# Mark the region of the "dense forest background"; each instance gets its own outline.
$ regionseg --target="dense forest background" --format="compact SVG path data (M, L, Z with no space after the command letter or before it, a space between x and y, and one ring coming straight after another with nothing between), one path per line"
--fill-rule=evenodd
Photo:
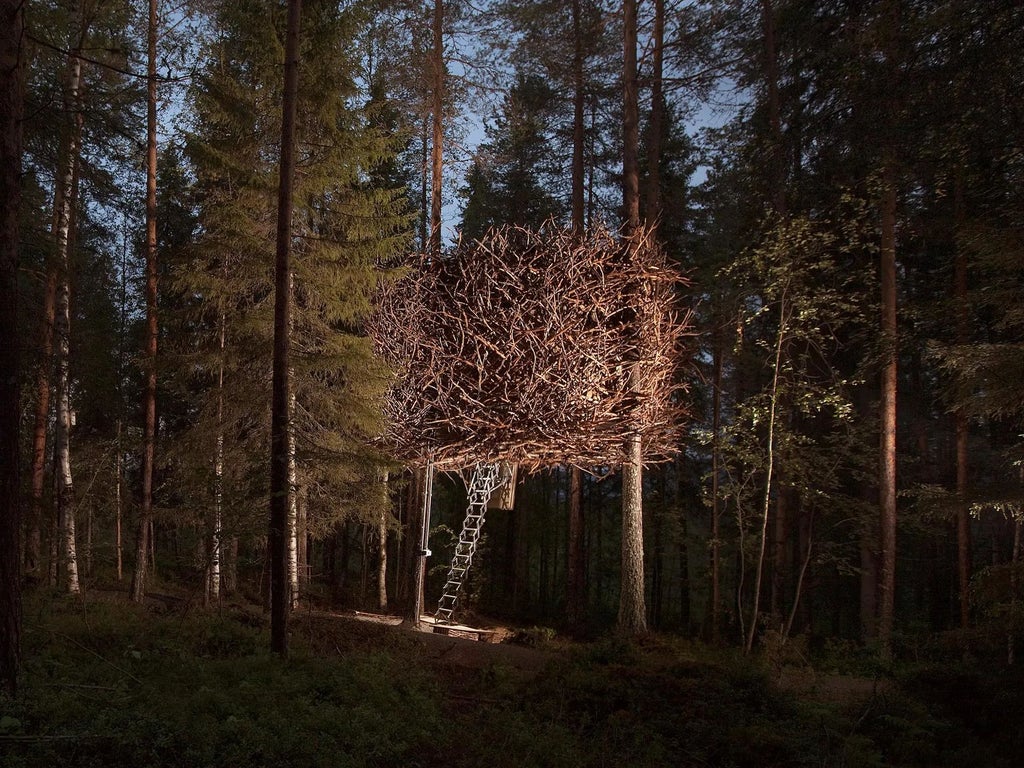
M650 629L753 648L801 638L813 647L862 644L888 655L975 653L1012 663L1020 642L1022 583L1024 296L1024 9L1014 0L710 0L702 2L555 1L305 0L302 17L293 226L289 572L292 600L367 610L411 605L420 481L376 443L389 373L375 357L365 329L380 281L397 277L408 253L445 253L455 238L476 239L495 226L617 227L628 219L629 137L639 136L634 164L639 210L691 287L681 300L694 311L685 437L676 460L644 469L645 618ZM33 589L120 590L137 599L172 587L206 603L265 599L270 580L267 551L276 203L286 10L265 0L130 4L114 0L37 0L24 6L24 106L17 321L19 368L23 521L18 571ZM464 608L505 621L597 634L615 625L620 593L622 485L617 467L557 468L520 479L515 509L490 515ZM425 605L437 600L465 506L465 485L454 476L437 480ZM632 120L622 103L631 83L640 107ZM636 65L622 55L634 20Z

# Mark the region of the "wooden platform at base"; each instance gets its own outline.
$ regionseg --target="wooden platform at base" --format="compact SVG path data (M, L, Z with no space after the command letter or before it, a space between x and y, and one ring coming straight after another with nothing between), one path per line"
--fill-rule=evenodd
M437 634L474 640L484 642L491 642L491 638L495 635L495 631L486 629L475 628L460 624L452 624L438 623L433 616L421 616L421 623L429 627L433 633Z

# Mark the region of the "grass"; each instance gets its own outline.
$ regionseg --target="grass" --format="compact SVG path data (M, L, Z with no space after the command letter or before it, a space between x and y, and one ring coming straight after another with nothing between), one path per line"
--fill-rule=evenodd
M882 694L847 705L800 699L777 690L766 665L668 638L652 638L638 645L612 638L558 652L539 674L528 674L500 662L458 666L450 656L430 655L418 637L389 627L309 617L295 621L292 657L283 662L266 652L269 642L260 614L253 611L155 613L115 600L72 600L36 595L26 605L26 669L19 700L0 699L0 766L14 768L45 766L231 767L460 766L718 766L725 768L792 766L1000 768L1023 764L1024 746L1016 725L1021 699L1021 680L969 670L907 669ZM957 697L971 701L969 712L956 707Z

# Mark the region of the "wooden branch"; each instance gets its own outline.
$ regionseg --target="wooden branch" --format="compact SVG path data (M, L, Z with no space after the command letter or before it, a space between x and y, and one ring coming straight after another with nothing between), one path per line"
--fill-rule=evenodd
M384 441L398 456L415 465L431 452L438 467L454 468L485 459L518 462L528 470L555 464L592 465L621 463L625 435L640 432L648 461L666 459L676 453L685 412L681 396L687 387L682 377L686 339L692 335L688 312L679 305L679 292L686 282L669 266L648 229L623 238L603 229L582 237L550 224L537 231L514 227L492 230L479 241L459 244L453 252L434 259L413 255L407 277L382 289L381 308L370 328L377 350L397 373L384 407L390 425Z

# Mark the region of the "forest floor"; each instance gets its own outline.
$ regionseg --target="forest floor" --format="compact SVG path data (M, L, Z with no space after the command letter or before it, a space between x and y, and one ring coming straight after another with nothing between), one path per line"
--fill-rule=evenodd
M25 610L25 670L19 699L0 699L0 767L50 766L229 767L468 766L655 766L765 768L776 766L1007 768L1024 765L1024 736L1018 724L1024 701L1024 674L975 665L933 663L853 669L858 674L836 674L841 659L770 662L660 634L630 642L613 636L586 643L572 642L548 630L491 626L493 643L414 631L385 618L306 608L292 615L288 661L269 654L266 619L257 606L237 604L210 611L173 596L155 596L144 608L127 604L122 593L94 591L74 600L40 592L29 595Z

